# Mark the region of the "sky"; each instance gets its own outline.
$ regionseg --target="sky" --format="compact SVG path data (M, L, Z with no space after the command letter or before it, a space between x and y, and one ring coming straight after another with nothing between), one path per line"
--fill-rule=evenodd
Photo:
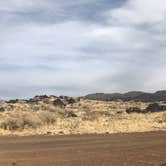
M124 92L136 90L149 92L164 89L166 89L166 1L162 0L72 0L68 1L64 0L6 0L0 2L0 95L0 99L25 98L43 94L52 95L60 95L81 96L89 93L102 92L108 93L117 92Z

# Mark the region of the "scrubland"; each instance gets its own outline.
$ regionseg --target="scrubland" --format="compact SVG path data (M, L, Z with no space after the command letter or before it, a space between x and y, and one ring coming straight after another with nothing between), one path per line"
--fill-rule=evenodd
M166 113L165 111L150 113L134 113L130 114L126 113L127 108L137 107L141 109L145 109L149 104L149 103L138 102L132 101L125 102L121 101L112 101L108 102L91 100L82 99L76 100L78 99L50 97L43 98L37 97L32 100L28 101L24 101L24 100L8 102L2 101L0 104L0 135L42 135L71 134L106 133L135 132L155 131L162 130L166 130Z

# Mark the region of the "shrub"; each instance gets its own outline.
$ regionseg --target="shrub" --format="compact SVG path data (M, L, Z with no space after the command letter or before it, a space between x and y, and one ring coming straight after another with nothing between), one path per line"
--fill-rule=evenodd
M54 123L56 119L55 114L50 112L45 111L32 112L30 111L26 112L16 111L11 111L13 112L5 113L3 114L0 119L0 128L7 130L25 129L26 128L36 128L40 126L45 124L49 124Z
M155 122L162 123L166 123L166 113L165 113L163 114L162 115L162 116L156 118L155 121Z
M136 107L131 107L126 110L126 111L128 114L133 113L142 113L143 112L140 108Z
M94 121L96 119L96 115L91 111L84 111L83 115L82 116L82 120L87 121Z
M41 112L37 112L39 119L43 122L41 123L49 124L54 123L56 120L55 114L51 112L47 111L39 111Z
M73 111L69 111L67 114L67 117L70 118L74 118L78 117Z

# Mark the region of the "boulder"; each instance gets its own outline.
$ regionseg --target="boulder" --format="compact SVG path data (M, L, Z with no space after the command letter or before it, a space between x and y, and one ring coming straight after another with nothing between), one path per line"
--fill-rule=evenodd
M59 98L55 100L54 99L53 104L54 106L58 106L61 107L65 106L64 102L60 99Z
M20 101L17 99L15 100L11 100L7 101L7 103L12 104L18 103Z
M68 104L72 104L76 103L76 100L74 98L71 98L67 99L67 101Z
M34 99L38 100L42 100L48 98L50 98L46 95L42 95L38 96L35 96Z
M146 112L153 112L166 111L166 105L160 105L157 103L152 103L151 105L150 103L146 109Z
M157 103L152 103L154 104L149 104L147 108L146 107L146 112L156 112L161 111L161 106Z

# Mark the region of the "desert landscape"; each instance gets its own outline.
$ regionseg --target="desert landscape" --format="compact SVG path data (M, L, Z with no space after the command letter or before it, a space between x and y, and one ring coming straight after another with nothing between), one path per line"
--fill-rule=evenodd
M0 0L0 166L166 166L166 41L166 0L40 0Z
M138 132L166 130L166 105L165 101L157 100L152 102L146 98L146 102L143 102L141 99L137 100L125 98L126 99L116 98L110 99L109 101L93 100L87 99L87 97L81 97L75 98L64 96L47 96L45 95L41 96L37 96L28 100L18 100L0 101L0 135L19 135L23 136L32 135L51 135L82 134L93 134L97 133L100 134L123 133ZM162 91L161 94L166 93ZM131 92L132 96L133 98L133 92ZM163 99L163 95L161 95Z
M99 98L97 99L89 99L89 94L88 96L74 98L65 96L36 96L33 98L26 100L16 100L0 101L0 165L11 166L34 166L38 165L43 166L79 166L111 166L120 165L124 166L128 165L133 166L165 166L166 160L166 103L160 99L152 102L152 95L149 102L146 96L146 102L141 99L137 100L133 98L133 92L130 92L124 99L118 97L105 100ZM166 93L159 91L160 95ZM100 96L98 93L98 98L104 95ZM131 94L132 98L128 98Z

